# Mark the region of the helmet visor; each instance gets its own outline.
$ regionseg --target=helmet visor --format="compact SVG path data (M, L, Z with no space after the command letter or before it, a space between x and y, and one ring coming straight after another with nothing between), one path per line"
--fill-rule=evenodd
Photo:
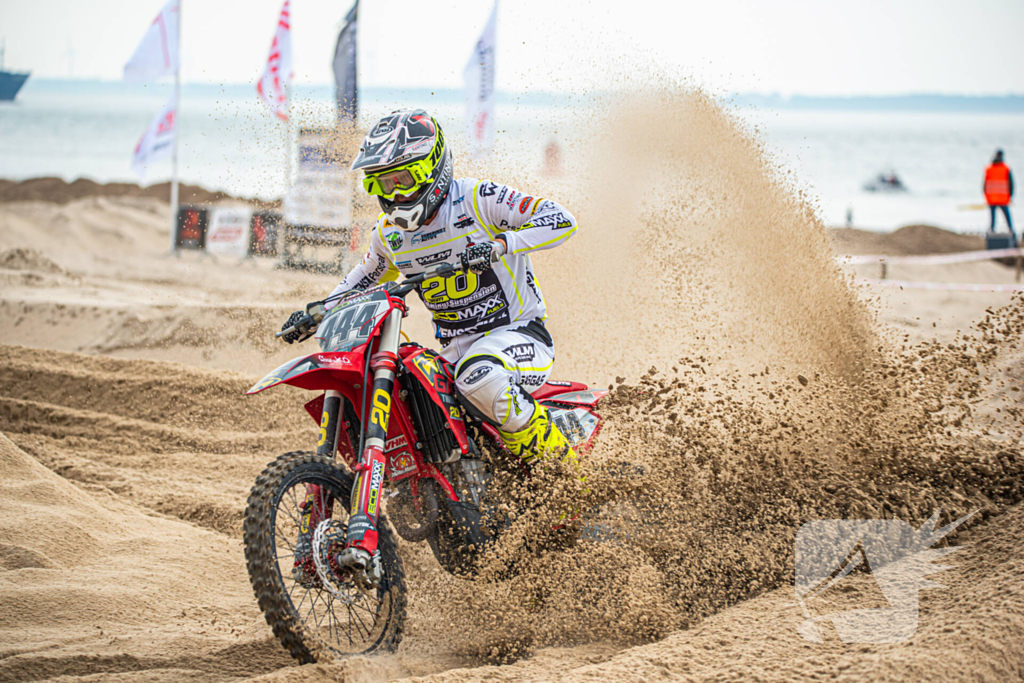
M367 173L363 180L363 186L367 193L374 196L380 196L390 200L398 193L411 194L430 179L430 170L428 161L424 159L393 169L389 169L373 174Z

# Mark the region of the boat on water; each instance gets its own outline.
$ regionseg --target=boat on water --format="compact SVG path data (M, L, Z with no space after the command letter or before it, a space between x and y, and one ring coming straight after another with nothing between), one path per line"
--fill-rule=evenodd
M31 74L27 72L12 72L0 70L0 101L13 101L18 92Z
M5 70L4 63L4 58L5 46L0 46L0 101L13 101L20 90L29 77L31 72L14 72Z
M898 193L904 193L908 191L906 186L893 170L884 173L880 173L874 180L870 181L863 186L863 190L869 192Z

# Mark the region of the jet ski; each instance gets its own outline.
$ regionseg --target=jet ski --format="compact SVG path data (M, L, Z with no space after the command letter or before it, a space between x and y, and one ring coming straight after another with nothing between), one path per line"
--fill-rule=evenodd
M880 173L874 180L870 181L863 186L864 190L870 192L884 192L888 193L907 192L907 188L893 170L886 173Z

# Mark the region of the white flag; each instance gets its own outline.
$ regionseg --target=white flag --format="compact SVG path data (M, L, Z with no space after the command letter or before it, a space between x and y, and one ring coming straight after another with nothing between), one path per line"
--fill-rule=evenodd
M132 82L152 81L164 76L173 76L177 70L179 62L178 47L179 13L179 0L169 0L151 24L132 57L124 66L124 80Z
M287 121L288 90L293 76L290 31L290 17L289 0L285 0L271 46L265 71L256 86L258 95L271 110L280 118Z
M135 147L132 160L132 168L141 180L145 175L147 166L162 158L169 156L173 149L176 132L176 118L175 99L173 94L159 114L152 120L144 134L140 138Z
M496 44L495 40L498 0L495 1L491 14L464 70L466 105L466 123L471 144L472 153L478 157L489 153L493 144L494 136L493 112L495 96L495 58Z

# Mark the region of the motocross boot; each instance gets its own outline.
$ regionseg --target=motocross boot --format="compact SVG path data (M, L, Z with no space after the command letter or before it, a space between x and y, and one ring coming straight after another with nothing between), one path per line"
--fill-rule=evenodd
M535 402L534 413L527 425L521 430L514 432L498 431L507 449L528 464L558 458L564 464L576 467L578 463L577 456L570 443L561 431L551 420L547 408Z
M527 425L521 430L511 433L498 430L505 445L512 454L517 456L529 465L537 462L548 461L557 458L565 465L569 466L577 475L579 482L585 485L586 476L580 474L579 460L570 442L550 418L548 408L534 402L535 411ZM572 505L559 515L559 525L569 519L575 519L579 512L577 505ZM589 493L589 489L584 489L580 494L584 496Z

